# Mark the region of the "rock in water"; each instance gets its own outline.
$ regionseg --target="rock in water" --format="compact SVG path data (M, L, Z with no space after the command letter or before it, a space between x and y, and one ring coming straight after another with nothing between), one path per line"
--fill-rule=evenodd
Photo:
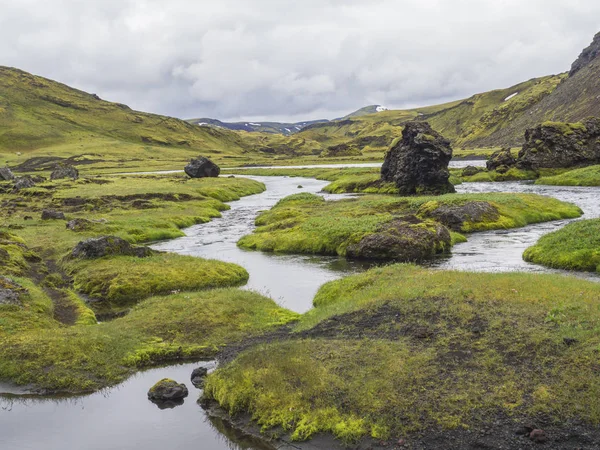
M180 384L173 380L166 378L156 383L148 392L148 399L157 402L167 402L180 400L188 396L188 390L185 384Z
M566 168L600 164L600 118L590 118L578 123L546 122L534 128L527 130L525 134L525 143L519 153L517 160L517 167L526 170L536 170L540 168Z
M452 149L449 141L432 129L428 122L408 122L403 131L401 140L387 152L381 171L381 177L383 181L395 183L401 195L437 195L455 192L454 186L449 182L449 176L448 165L452 157Z
M516 164L516 160L513 156L509 148L503 148L503 149L493 152L489 158L486 163L486 168L490 171L496 170L501 173L505 173L508 169L512 167Z
M218 177L220 173L220 168L210 160L205 157L201 156L198 158L192 159L189 164L185 166L184 170L187 175L193 178Z
M55 168L51 174L50 178L53 180L69 178L75 180L79 178L79 173L77 169L73 166L69 164L58 164Z
M94 259L106 256L123 255L141 257L147 257L152 255L156 252L147 247L139 246L133 246L128 242L116 236L104 236L97 238L92 238L79 242L73 250L71 256L75 258L88 259Z
M203 388L205 379L208 373L208 369L204 367L199 367L195 369L194 369L191 375L191 381L194 386L199 389Z
M7 167L3 167L5 168L0 168L0 181L9 181L14 180L15 177L11 170Z

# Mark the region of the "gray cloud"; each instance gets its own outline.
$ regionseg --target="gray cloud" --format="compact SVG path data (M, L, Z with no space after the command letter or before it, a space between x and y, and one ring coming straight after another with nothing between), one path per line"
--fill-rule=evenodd
M533 77L565 71L600 28L600 3L594 0L411 0L169 0L0 0L0 64L18 67L127 104L138 109L182 117L205 116L226 119L301 119L339 116L367 104L377 103L396 108L438 103L495 88L506 87Z

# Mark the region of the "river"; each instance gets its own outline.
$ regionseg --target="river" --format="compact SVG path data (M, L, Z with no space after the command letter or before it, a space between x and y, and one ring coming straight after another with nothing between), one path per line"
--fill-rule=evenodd
M223 433L223 425L210 420L196 402L200 393L188 382L192 369L200 365L212 367L213 363L197 363L159 368L139 373L115 388L78 398L40 398L15 395L0 396L0 450L67 450L96 449L143 450L186 449L219 450L264 449L260 444L233 436L233 431ZM323 283L364 270L366 265L348 262L344 258L313 256L277 255L241 250L236 245L238 238L253 231L255 218L259 211L269 209L281 198L297 192L319 193L327 183L313 179L285 177L249 177L265 183L267 191L231 203L231 209L223 213L223 218L187 229L185 237L157 244L153 248L237 263L245 267L251 275L246 289L253 289L271 297L284 306L298 312L304 312L310 309L313 296ZM540 236L563 226L570 221L563 220L516 229L478 233L469 236L469 241L455 246L451 255L432 261L431 266L443 269L479 271L497 271L561 272L524 262L521 257L523 250L536 242ZM528 192L551 196L577 204L585 213L584 218L600 217L599 188L539 186L522 182L501 183L466 183L456 187L459 193L482 192ZM191 393L183 405L173 409L160 410L146 399L147 389L163 376L187 383ZM327 199L337 200L348 196L324 194ZM583 277L599 280L595 274L578 274ZM10 393L10 389L0 385L0 392Z

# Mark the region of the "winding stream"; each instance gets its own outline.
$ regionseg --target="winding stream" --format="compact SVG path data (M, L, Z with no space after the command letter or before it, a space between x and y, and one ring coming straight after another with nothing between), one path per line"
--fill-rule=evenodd
M10 395L0 395L0 450L69 450L132 449L156 450L173 449L232 450L264 448L261 444L236 436L222 424L210 420L196 402L199 392L188 381L193 368L212 363L197 363L159 368L139 373L115 388L80 398L43 398L12 395L9 387L0 385L0 391ZM267 191L231 203L231 209L223 213L223 218L187 229L185 237L157 244L153 248L238 263L248 270L251 279L245 289L253 289L273 298L282 305L295 311L304 312L310 308L313 296L322 283L364 270L366 266L335 257L276 255L241 250L236 245L238 238L253 231L255 217L259 211L269 209L281 198L299 192L318 193L328 182L304 178L274 177L250 177L266 184ZM523 251L542 235L560 228L570 221L563 220L511 230L478 233L469 236L469 242L454 246L453 254L430 263L435 268L476 271L497 271L560 272L524 262L521 257ZM486 192L528 192L551 196L577 204L585 211L584 218L600 217L599 188L539 186L522 182L501 183L469 183L456 187L459 193ZM146 399L147 389L162 377L169 377L186 383L191 392L184 404L174 409L160 410ZM329 199L341 199L347 195L324 195ZM600 281L596 274L579 275ZM459 165L481 163L470 161Z

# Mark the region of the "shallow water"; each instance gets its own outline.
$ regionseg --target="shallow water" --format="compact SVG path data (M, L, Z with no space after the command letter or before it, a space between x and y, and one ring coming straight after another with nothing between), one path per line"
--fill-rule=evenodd
M116 388L77 399L0 397L0 450L18 450L142 449L147 450L182 449L225 450L262 449L257 443L233 436L233 432L210 420L196 402L199 392L189 382L190 373L199 363L155 369L138 374ZM303 178L277 177L249 177L266 183L267 191L231 203L231 210L224 212L222 218L186 229L186 237L156 244L154 248L238 263L249 271L250 279L246 289L253 289L270 296L284 306L299 312L309 310L314 293L325 282L364 270L367 266L347 262L344 258L269 254L240 250L235 244L240 237L252 231L254 220L259 211L269 209L281 198L297 192L318 193L327 182ZM570 221L564 220L509 230L478 233L469 236L469 242L455 246L452 255L435 261L430 265L442 269L500 272L504 271L559 272L524 262L521 257L523 251L545 233L556 230ZM532 192L575 203L583 209L587 218L600 217L600 188L538 186L521 182L501 183L467 183L457 187L458 192ZM190 387L190 395L182 406L169 410L160 410L146 399L146 392L155 382L164 377L174 378ZM348 197L343 195L325 195L332 200ZM9 387L0 385L0 392L10 392ZM595 274L577 275L599 280Z

